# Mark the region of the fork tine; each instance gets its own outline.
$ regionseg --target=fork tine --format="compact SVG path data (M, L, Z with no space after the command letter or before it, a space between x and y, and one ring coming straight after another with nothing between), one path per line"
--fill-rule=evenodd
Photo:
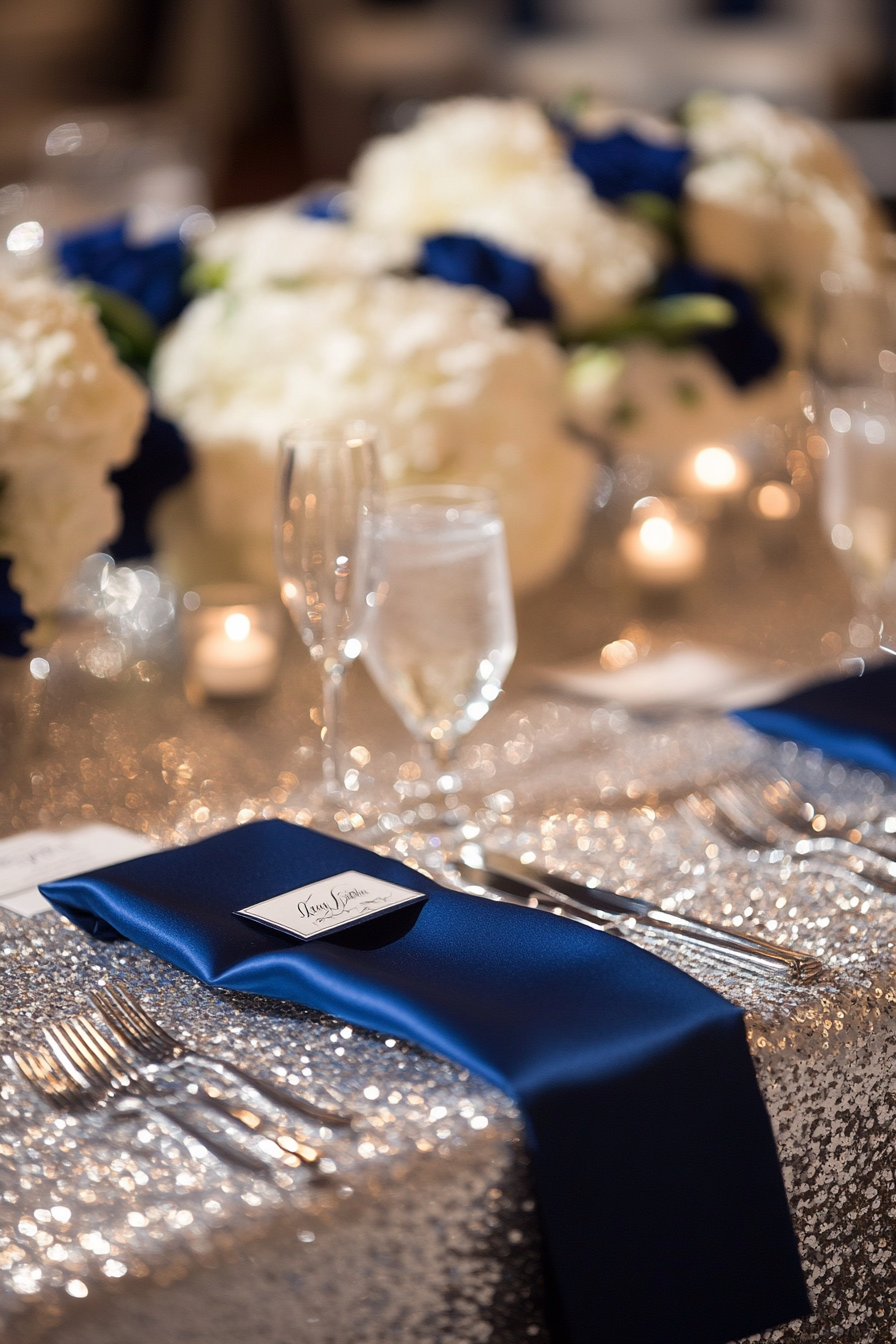
M158 1051L145 1047L142 1041L106 1001L98 996L93 996L94 1005L106 1025L111 1029L118 1043L144 1057L148 1057L155 1062L159 1062L160 1056Z
M4 1057L8 1065L14 1068L35 1093L56 1110L88 1110L91 1102L91 1094L62 1071L56 1059L45 1049L39 1048L35 1051L16 1051Z
M67 1021L50 1024L44 1028L44 1034L59 1062L78 1081L79 1075L91 1083L97 1084L108 1090L119 1087L120 1083L102 1059L96 1056Z
M55 1058L69 1076L80 1086L87 1086L94 1083L101 1082L89 1068L84 1060L79 1057L80 1052L75 1048L74 1053L69 1047L67 1040L60 1030L61 1024L51 1023L43 1027L43 1034Z
M80 1058L111 1087L122 1089L140 1077L111 1043L94 1026L86 1017L80 1015L56 1025L64 1032L72 1048L76 1049Z
M90 995L101 1015L122 1042L138 1052L157 1061L163 1061L171 1059L175 1052L172 1047L168 1046L157 1032L150 1032L119 999L110 992L98 990Z
M70 1020L69 1027L77 1035L87 1049L109 1066L120 1071L128 1079L133 1080L139 1077L135 1069L112 1042L100 1032L86 1016L80 1015Z
M90 992L91 1000L99 1013L123 1043L130 1046L135 1047L140 1038L125 1016L119 1009L113 1000L100 989Z
M148 1033L176 1051L182 1051L185 1047L165 1030L127 991L121 984L107 985L107 991L120 1005L124 1012Z

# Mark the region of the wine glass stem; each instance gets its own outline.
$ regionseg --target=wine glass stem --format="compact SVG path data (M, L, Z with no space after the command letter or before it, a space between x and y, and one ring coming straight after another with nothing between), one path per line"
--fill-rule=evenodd
M443 769L452 764L456 756L458 743L443 740L431 742L431 748L435 761L439 767Z
M324 672L322 679L323 702L322 767L324 786L328 795L341 797L342 791L339 744L340 740L340 728L339 715L342 684L343 679L341 673Z

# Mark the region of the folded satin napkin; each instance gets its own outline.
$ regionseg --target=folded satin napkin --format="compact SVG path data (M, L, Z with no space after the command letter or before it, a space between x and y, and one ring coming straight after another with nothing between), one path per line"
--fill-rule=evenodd
M892 659L860 676L821 683L767 707L738 711L736 716L763 733L792 740L870 769L896 775L896 659Z
M403 1037L451 1059L497 1085L517 1101L525 1118L545 1239L569 1339L582 1344L725 1344L807 1313L808 1303L773 1138L751 1061L740 1010L674 967L627 942L552 915L448 891L399 862L298 826L275 820L251 824L196 843L42 886L43 894L68 918L98 938L127 937L210 985L298 1002L370 1029ZM239 908L350 869L425 893L425 903L391 912L351 929L306 944L233 914Z

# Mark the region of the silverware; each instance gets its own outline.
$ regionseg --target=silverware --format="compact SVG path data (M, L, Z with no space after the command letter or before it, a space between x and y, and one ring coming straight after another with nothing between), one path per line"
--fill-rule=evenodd
M92 1086L106 1089L107 1096L113 1099L136 1099L140 1107L156 1113L173 1122L185 1133L191 1136L225 1162L260 1175L270 1175L268 1164L253 1154L209 1133L206 1129L194 1123L181 1103L166 1101L163 1090L143 1077L94 1026L86 1016L79 1015L70 1019L50 1024L44 1028L44 1036L60 1064L76 1081L81 1077Z
M138 1087L115 1065L103 1058L103 1045L110 1046L86 1018L76 1018L67 1023L54 1024L44 1030L53 1053L42 1047L29 1051L16 1051L4 1056L5 1060L43 1100L57 1110L84 1112L93 1111L124 1095L137 1104L135 1108L159 1115L193 1138L225 1164L247 1170L254 1175L270 1176L269 1168L263 1161L210 1134L190 1120L180 1107L166 1105L154 1099L147 1089ZM91 1040L91 1036L98 1037L98 1046Z
M874 855L892 864L896 857L896 848L864 835L860 828L838 824L825 814L798 785L775 774L760 771L750 780L724 780L724 787L731 796L743 798L744 805L762 809L789 829L812 840L825 839L837 840L862 856ZM747 789L752 782L754 789Z
M468 845L454 862L463 879L468 882L479 880L520 899L535 897L564 911L586 912L612 921L619 930L630 921L699 946L705 951L805 983L816 980L823 970L822 962L809 954L773 944L755 936L664 910L645 899L594 888L522 863L516 859Z
M15 1051L3 1056L5 1063L12 1071L17 1072L39 1097L53 1108L62 1111L86 1112L101 1104L106 1096L105 1090L84 1081L78 1082L64 1070L52 1054L45 1047L38 1047L34 1050Z
M896 863L864 847L851 842L847 845L832 836L807 837L783 832L781 823L769 824L770 818L763 823L747 813L743 799L728 786L721 784L703 792L694 791L676 805L680 814L703 830L721 839L734 848L757 851L766 855L774 848L790 851L799 858L822 859L845 876L855 876L889 894L896 894Z
M351 1125L353 1117L319 1107L310 1102L292 1096L228 1061L195 1049L171 1036L121 985L107 983L103 989L92 991L90 996L97 1010L122 1043L152 1062L165 1063L176 1061L187 1056L213 1064L218 1069L229 1073L251 1087L282 1110L327 1126Z

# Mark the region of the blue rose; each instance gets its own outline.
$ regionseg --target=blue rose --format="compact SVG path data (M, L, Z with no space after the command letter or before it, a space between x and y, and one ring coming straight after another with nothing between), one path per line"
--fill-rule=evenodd
M531 261L507 251L495 244L473 236L445 233L424 240L420 265L422 273L458 285L475 285L505 300L516 319L549 322L554 318L554 305L542 286L537 268Z
M184 246L176 236L138 247L127 242L124 221L117 221L67 237L60 246L60 261L71 277L88 280L97 287L93 293L101 318L122 359L140 369L147 364L160 328L176 318L189 300L182 286L187 254ZM119 489L122 518L122 529L109 549L116 561L145 556L153 552L146 525L153 505L164 492L184 479L192 469L187 445L175 426L150 411L134 460L126 466L110 473L109 481Z
M614 201L638 193L652 193L677 200L681 192L690 152L685 145L660 145L643 140L625 128L605 136L593 137L572 133L568 148L569 158L578 171L585 176L598 196Z
M187 257L186 249L177 235L144 245L134 245L127 240L124 220L119 220L64 237L59 247L59 261L71 278L85 279L123 294L137 302L161 328L180 315L189 299L182 286Z
M120 533L107 549L116 561L151 555L153 548L147 530L148 517L154 504L165 491L178 484L189 475L192 466L188 446L175 425L150 411L136 457L126 466L111 472L108 480L119 489L121 500L122 524Z
M9 657L20 657L26 654L28 650L21 637L35 625L35 620L24 612L20 595L9 583L9 573L12 561L7 557L0 557L0 656Z
M771 373L781 358L781 348L777 339L765 324L752 295L736 281L728 277L715 275L689 263L681 262L670 267L661 278L659 292L661 297L697 293L716 295L731 304L738 316L731 326L710 328L696 333L695 339L707 349L738 387L743 387Z
M298 213L306 218L343 222L347 221L348 215L346 207L347 189L341 185L320 188L304 197L299 204Z

